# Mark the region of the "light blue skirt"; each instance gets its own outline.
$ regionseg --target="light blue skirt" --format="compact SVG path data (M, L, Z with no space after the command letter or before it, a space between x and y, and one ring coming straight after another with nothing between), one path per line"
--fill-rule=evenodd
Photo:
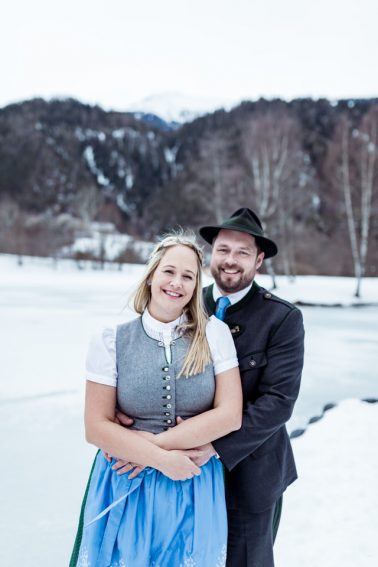
M227 523L224 489L223 469L219 460L213 458L201 468L201 475L185 481L173 481L155 469L147 468L135 479L129 480L127 474L119 476L110 468L114 462L108 463L99 451L94 464L83 505L81 521L75 546L76 550L75 557L70 564L79 567L224 567L226 559Z

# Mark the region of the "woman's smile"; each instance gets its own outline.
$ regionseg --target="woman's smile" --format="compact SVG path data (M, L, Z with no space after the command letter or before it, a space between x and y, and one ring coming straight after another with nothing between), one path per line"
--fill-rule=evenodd
M185 246L178 245L171 248L167 251L154 272L151 279L151 298L149 306L149 311L153 317L163 322L168 322L174 320L181 315L186 305L190 302L197 284L197 259L194 251Z
M163 288L163 292L170 297L174 299L182 297L182 294L179 293L172 290L164 289Z

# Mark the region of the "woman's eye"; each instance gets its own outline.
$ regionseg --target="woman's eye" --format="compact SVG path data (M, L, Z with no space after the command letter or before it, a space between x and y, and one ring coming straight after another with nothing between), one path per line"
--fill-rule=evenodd
M163 273L166 273L173 274L173 270L167 269L163 271L165 272Z
M189 275L185 275L184 278L187 279L192 280L193 278L193 277Z

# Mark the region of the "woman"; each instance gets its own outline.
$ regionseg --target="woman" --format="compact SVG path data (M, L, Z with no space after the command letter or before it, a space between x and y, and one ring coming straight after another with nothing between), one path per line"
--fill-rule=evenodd
M200 446L239 428L241 424L242 396L235 349L229 329L224 323L205 314L202 305L201 275L202 253L194 242L182 235L167 236L156 246L134 299L135 310L142 316L113 330L107 329L92 339L87 359L87 374L85 424L87 440L115 458L147 467L134 479L117 473L101 452L97 454L85 496L78 533L70 565L81 567L178 567L182 566L217 567L225 564L227 529L222 465L215 457L199 469L184 451ZM114 421L116 406L134 419L133 428L123 428ZM177 416L185 419L175 426Z

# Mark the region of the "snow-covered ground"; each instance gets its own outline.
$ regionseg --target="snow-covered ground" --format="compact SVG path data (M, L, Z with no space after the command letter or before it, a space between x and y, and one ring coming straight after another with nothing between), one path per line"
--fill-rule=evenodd
M126 234L119 234L112 223L91 223L90 229L87 235L76 238L73 244L62 248L60 255L64 258L75 258L80 253L96 259L102 258L115 263L119 257L127 252L134 253L136 257L140 258L142 262L146 262L153 248L154 244L150 242L137 240Z
M75 530L81 499L94 450L85 443L82 422L83 390L83 365L87 342L93 330L104 324L117 322L133 317L132 311L126 307L130 292L144 269L140 266L126 266L121 270L78 270L74 262L60 261L55 268L50 260L26 259L24 267L18 267L14 257L0 255L0 312L1 362L0 397L2 479L0 490L2 544L0 551L0 566L23 565L30 567L66 567ZM304 435L293 440L301 480L288 489L285 499L282 524L277 542L277 567L307 567L372 566L378 559L378 553L374 546L378 506L375 482L378 459L374 436L378 425L378 405L354 401L343 402L310 427ZM289 430L305 427L310 417L321 414L324 404L349 398L378 397L377 349L378 307L344 308L307 308L303 308L306 330L306 359L301 392ZM292 284L280 277L277 294L288 299L332 304L353 302L354 280L347 278L302 277ZM363 281L363 301L378 304L378 280L372 278ZM257 278L260 283L269 287L270 281L266 276Z
M372 567L378 564L378 552L376 540L378 521L378 455L376 435L378 423L378 405L354 400L348 400L341 403L338 407L327 412L322 420L310 426L305 435L293 440L293 445L300 477L285 493L281 524L276 543L276 567Z

